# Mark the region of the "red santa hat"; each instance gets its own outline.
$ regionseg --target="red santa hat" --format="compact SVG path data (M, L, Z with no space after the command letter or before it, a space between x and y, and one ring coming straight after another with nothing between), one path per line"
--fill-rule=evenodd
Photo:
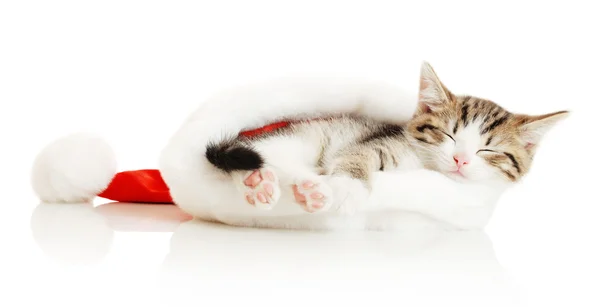
M54 141L41 150L34 162L32 173L32 188L41 201L48 203L68 203L89 202L98 197L120 202L139 203L174 204L168 188L158 169L142 169L117 172L117 159L110 145L105 140L98 136L87 134L73 134ZM260 128L241 132L244 136L250 137L286 126L289 122L277 122Z

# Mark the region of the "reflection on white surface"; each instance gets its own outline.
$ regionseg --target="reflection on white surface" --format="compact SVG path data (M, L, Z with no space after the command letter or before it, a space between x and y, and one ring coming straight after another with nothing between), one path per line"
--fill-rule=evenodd
M491 297L498 306L514 302L515 291L496 258L491 242L484 232L438 232L406 234L379 232L329 233L245 229L194 221L188 221L179 226L171 238L170 251L164 262L163 280L165 286L188 288L192 285L218 283L225 285L261 282L268 285L270 281L306 282L312 285L320 284L331 289L330 283L354 292L346 283L357 282L362 285L355 291L366 291L370 287L376 291L391 287L412 301L424 297L437 304L450 297L473 300L495 306L488 301Z
M171 270L199 277L244 278L289 278L290 270L294 270L294 278L314 278L316 273L321 278L351 278L361 275L376 278L394 278L401 274L418 272L443 273L471 273L475 276L501 273L501 267L495 257L493 248L487 236L483 232L427 233L402 234L381 232L363 232L341 233L284 231L236 228L223 225L193 221L189 221L179 226L171 238L170 252L165 261L165 266ZM384 271L382 265L386 266Z
M40 205L34 212L31 225L37 243L50 257L73 263L89 263L101 261L109 253L115 232L124 231L155 232L173 232L170 242L169 251L161 265L160 283L166 287L194 286L206 282L232 282L281 280L296 281L338 282L351 280L364 281L385 281L413 296L431 296L434 288L436 298L447 296L473 296L495 297L496 302L514 299L514 290L496 256L491 242L484 232L447 232L437 231L405 233L377 232L353 232L343 233L269 230L233 227L193 220L174 206L111 203L95 207L88 205Z
M180 223L192 219L173 205L155 205L120 203L115 202L96 206L87 203L73 204L40 204L34 210L31 219L31 228L34 239L43 252L51 258L61 263L73 265L82 264L96 264L102 261L110 251L116 231L155 232L172 232Z
M114 234L113 229L108 225L103 217L95 212L92 204L40 204L34 211L31 218L31 229L35 241L46 255L56 261L66 264L94 264L102 261L108 253L112 245Z

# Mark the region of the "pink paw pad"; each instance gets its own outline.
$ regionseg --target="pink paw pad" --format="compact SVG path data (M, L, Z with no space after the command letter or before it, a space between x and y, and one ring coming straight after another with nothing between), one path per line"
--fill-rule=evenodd
M244 181L244 184L249 187L256 187L262 180L261 175L259 171L255 171L249 175Z
M249 172L240 178L241 183L241 187L244 192L244 196L247 203L261 209L269 210L278 202L280 195L280 191L278 178L272 170L265 168Z
M328 208L331 202L331 190L327 184L318 180L305 180L293 186L294 197L297 203L301 205L304 210L311 213L323 210Z

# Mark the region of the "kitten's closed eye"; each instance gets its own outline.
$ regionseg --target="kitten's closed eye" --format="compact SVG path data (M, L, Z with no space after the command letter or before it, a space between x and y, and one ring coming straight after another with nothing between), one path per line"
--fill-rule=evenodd
M501 152L490 149L485 148L477 151L476 154L481 154L485 157L505 158L509 158L509 155L511 155L504 152Z
M502 155L510 159L510 160L514 160L514 156L512 154L505 152L501 152L490 149L481 149L476 152L478 153L484 153L493 154Z
M456 140L449 134L444 131L440 130L440 131L451 139L452 139L453 142L456 143Z
M512 156L512 155L506 153L497 151L490 149L480 149L475 153L479 155L488 162L493 165L496 166L500 163L508 162L513 160L509 158L509 155Z
M495 166L498 166L499 159L500 159L507 162L511 164L513 168L518 172L516 173L521 173L521 168L519 163L513 154L506 152L500 152L489 149L481 149L476 152L478 153L482 153L487 154L488 158L488 162Z
M417 131L423 133L426 129L433 130L440 132L445 135L449 138L456 143L455 139L449 134L441 129L437 127L430 124L424 124L418 127L417 126Z

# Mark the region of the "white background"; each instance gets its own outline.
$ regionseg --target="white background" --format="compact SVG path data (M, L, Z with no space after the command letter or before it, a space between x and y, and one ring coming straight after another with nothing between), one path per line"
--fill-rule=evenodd
M5 0L0 3L0 121L2 174L0 187L4 201L1 227L1 306L48 305L108 305L113 306L247 304L308 305L368 304L458 306L548 306L599 306L600 269L597 135L599 70L598 17L593 1L514 1L300 1L51 1ZM111 141L119 157L119 170L155 168L160 150L187 115L211 94L228 87L291 74L337 74L372 78L416 88L420 62L427 59L452 91L487 97L515 112L538 114L568 109L573 115L547 135L528 179L505 195L484 234L431 237L417 235L400 238L383 234L365 234L342 237L255 231L186 223L177 227L182 216L172 207L106 207L106 212L80 206L40 206L29 186L29 169L37 151L56 137L76 131L98 132ZM173 268L180 273L164 274ZM186 280L177 274L189 273Z

